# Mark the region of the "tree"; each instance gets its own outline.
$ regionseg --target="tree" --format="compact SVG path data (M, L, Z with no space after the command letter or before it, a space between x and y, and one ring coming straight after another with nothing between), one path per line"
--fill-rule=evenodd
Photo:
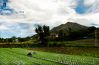
M58 37L60 41L63 41L65 37L65 34L63 30L59 30Z
M36 32L38 36L39 42L41 45L47 45L47 44L46 41L47 43L47 38L50 34L49 30L50 32L49 26L43 25L44 26L38 25L37 26L36 30L35 28L35 32Z
M88 32L93 33L91 32L95 32L96 28L97 27L92 26L88 28Z
M14 35L12 38L12 42L16 42L16 37Z

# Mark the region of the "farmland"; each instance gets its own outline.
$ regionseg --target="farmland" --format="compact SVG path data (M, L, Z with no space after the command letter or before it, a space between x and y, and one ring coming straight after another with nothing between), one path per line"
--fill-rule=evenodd
M63 54L74 55L84 56L93 57L99 58L99 54L98 50L99 52L99 47L45 47L41 48L39 47L37 48L32 48L30 49L39 51L48 52L59 53Z
M1 48L0 51L0 65L98 65L99 63L99 58L91 57L83 56L73 55L59 54L55 53L43 52L30 50L18 48ZM32 54L32 57L27 56L28 51L29 52L35 52L35 54Z

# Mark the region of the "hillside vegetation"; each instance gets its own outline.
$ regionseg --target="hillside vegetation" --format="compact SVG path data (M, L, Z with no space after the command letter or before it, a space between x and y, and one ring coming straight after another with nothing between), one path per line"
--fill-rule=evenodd
M67 23L59 25L60 26L55 27L50 31L54 32L58 32L60 30L64 30L64 32L68 32L68 30L70 27L72 31L76 31L88 29L88 27L83 25L77 24L79 23L68 22Z

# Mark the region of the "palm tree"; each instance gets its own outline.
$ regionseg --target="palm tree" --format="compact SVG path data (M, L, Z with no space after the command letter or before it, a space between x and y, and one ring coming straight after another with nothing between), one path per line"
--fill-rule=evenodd
M50 34L49 30L50 32L49 26L43 25L44 26L38 25L37 24L37 28L35 30L36 34L37 33L39 41L40 44L45 46L46 45L47 45L46 41L47 43L47 38Z

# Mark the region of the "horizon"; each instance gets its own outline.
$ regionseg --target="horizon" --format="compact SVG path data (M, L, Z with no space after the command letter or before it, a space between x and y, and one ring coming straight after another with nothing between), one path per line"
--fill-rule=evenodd
M27 37L31 37L38 33L36 33L29 36L21 37L21 35L19 37L18 36L12 36L12 37L0 37L0 38L2 38L2 39L9 39L10 38L16 37L16 38L27 38ZM68 22L64 24L67 24L67 23L75 23L75 22ZM96 30L99 29L99 27L96 27ZM76 24L81 25L81 26L85 26L77 23ZM86 26L86 27L93 27L93 26ZM49 30L52 30L53 28L55 28L54 26L52 29ZM60 26L60 25L63 25L63 24L58 25ZM56 27L58 27L57 25ZM94 26L95 27L95 26Z

